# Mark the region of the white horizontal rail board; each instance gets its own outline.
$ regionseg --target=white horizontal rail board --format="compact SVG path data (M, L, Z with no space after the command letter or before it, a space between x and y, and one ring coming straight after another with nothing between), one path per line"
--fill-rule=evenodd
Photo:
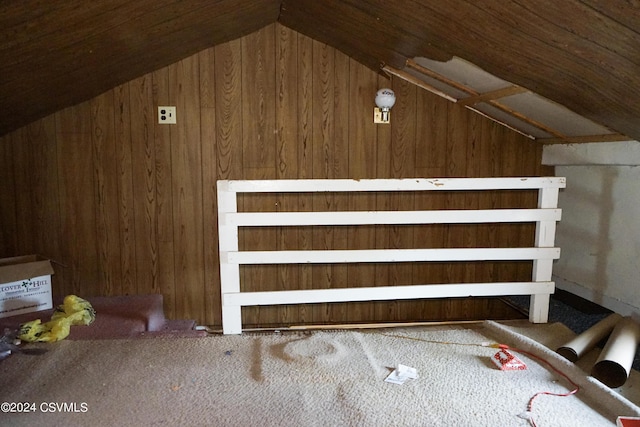
M305 250L297 251L293 250L281 251L232 251L221 254L221 259L230 264L292 264L315 263L355 263L378 262L458 261L474 261L558 259L560 255L560 248L534 248L449 248L427 249L381 249L359 250Z
M502 177L498 178L448 178L297 180L218 180L218 218L223 330L225 334L242 332L241 306L336 302L479 296L518 295L531 295L530 320L539 323L548 321L549 295L555 290L551 277L553 261L560 257L560 249L554 246L556 224L561 218L561 210L557 206L559 189L567 187L564 177ZM524 223L535 223L535 248L452 248L256 251L238 251L238 232L241 227L334 226L429 224ZM440 262L491 261L528 260L533 261L532 282L444 284L355 288L291 290L267 292L240 292L240 265L254 264L355 263ZM238 212L238 194L243 193L392 192L415 191L480 191L485 190L538 190L538 209L507 209L384 211L277 212Z
M422 285L367 287L323 289L283 291L228 293L224 295L223 305L232 306L276 305L333 302L365 301L453 297L484 296L515 295L528 295L534 293L552 293L554 288L554 282L497 282L491 283L436 284Z
M484 210L386 211L292 212L252 212L230 213L225 214L221 221L224 225L247 226L292 226L315 225L323 226L344 225L413 224L475 223L510 223L544 221L559 221L561 217L561 209L492 209Z
M354 180L350 179L270 180L245 180L239 181L227 180L218 181L218 190L233 192L321 192L408 191L451 190L498 190L519 189L566 188L566 179L562 177L506 177L504 178L438 178L428 179L424 178L402 179L368 179Z

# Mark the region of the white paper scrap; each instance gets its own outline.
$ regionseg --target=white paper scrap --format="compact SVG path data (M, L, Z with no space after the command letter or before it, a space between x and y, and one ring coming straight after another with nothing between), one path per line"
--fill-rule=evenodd
M409 379L414 379L418 378L417 370L416 369L402 364L398 364L395 370L389 374L389 376L384 381L388 382L401 385L405 383Z

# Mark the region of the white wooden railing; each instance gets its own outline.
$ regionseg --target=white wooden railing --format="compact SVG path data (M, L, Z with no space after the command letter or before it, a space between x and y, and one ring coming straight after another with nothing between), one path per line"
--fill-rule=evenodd
M554 292L555 284L551 281L553 260L559 258L561 249L554 247L556 222L561 219L561 210L557 208L558 190L565 187L565 178L553 177L529 177L521 178L374 179L370 180L260 180L238 181L220 180L217 185L221 288L223 332L229 335L242 333L241 306L337 302L504 295L531 295L529 321L536 323L548 322L549 295ZM485 248L393 249L256 251L238 251L238 227L316 226L347 225L487 223L515 223L528 222L536 224L534 248ZM494 260L533 260L532 280L528 282L464 283L299 290L240 292L240 265L247 264L357 263L368 262L489 261ZM237 193L360 192L527 190L538 190L538 209L432 210L404 211L258 212L237 212Z

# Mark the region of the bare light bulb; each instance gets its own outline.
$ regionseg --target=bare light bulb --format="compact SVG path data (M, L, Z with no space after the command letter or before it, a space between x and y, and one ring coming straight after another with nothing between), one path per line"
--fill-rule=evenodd
M388 88L384 88L377 91L376 95L375 100L376 105L380 108L382 116L382 121L385 123L389 121L389 113L390 109L394 106L396 99L394 91Z

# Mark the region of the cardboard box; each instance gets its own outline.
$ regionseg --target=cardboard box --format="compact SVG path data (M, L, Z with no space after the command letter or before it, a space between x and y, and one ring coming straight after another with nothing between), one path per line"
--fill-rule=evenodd
M52 298L51 275L55 273L49 260L35 255L29 255L16 257L0 259L0 318L48 309L52 308Z

